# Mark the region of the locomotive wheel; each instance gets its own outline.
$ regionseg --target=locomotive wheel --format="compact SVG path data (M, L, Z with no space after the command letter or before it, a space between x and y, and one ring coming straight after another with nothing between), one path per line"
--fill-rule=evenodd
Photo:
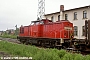
M25 42L26 41L20 40L20 41L23 45Z
M51 48L55 48L55 43L53 42L51 42L50 45Z
M29 44L27 40L25 43L25 45L28 45Z
M22 44L21 38L20 40L17 40Z
M41 45L43 48L45 45L45 43L42 42Z
M39 42L36 44L41 45L41 41L37 41Z
M32 45L32 42L29 42L30 45Z

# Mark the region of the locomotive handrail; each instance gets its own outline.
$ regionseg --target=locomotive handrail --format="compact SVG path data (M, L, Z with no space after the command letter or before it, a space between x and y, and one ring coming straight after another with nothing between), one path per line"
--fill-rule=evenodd
M72 36L72 33L71 32L69 33L70 30L68 28L67 32L68 30L68 38Z
M61 32L66 29L62 29L61 31L60 29L60 39L61 37Z
M67 30L68 32L68 39L69 37L69 30Z

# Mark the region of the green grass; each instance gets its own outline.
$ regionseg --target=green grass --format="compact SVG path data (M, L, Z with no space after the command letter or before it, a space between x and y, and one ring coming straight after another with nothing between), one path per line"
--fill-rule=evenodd
M16 39L18 37L16 35L4 34L2 35L0 35L0 37L7 38L11 38Z
M31 57L36 60L90 60L90 55L82 56L84 55L79 54L75 54L69 53L64 50L50 49L45 49L41 48L43 49L38 49L37 47L28 45L29 46L21 44L20 45L18 44L14 44L4 41L0 41L0 51L4 51L12 55L13 56L20 56L24 57L22 56L27 57Z

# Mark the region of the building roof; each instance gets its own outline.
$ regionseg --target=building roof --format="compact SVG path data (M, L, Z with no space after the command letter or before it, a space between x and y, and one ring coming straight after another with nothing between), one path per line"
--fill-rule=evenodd
M67 10L62 11L64 12L73 10L85 8L90 8L90 5L89 5L87 6L86 6L75 8ZM49 14L45 14L45 16L55 14L60 13L60 11L58 12L51 13Z

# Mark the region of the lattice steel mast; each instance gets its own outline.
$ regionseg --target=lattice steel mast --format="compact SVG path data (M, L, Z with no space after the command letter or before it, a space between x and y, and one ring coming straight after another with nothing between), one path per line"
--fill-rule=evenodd
M43 17L44 19L45 9L45 0L38 0L38 11L37 16L37 20L42 20Z

